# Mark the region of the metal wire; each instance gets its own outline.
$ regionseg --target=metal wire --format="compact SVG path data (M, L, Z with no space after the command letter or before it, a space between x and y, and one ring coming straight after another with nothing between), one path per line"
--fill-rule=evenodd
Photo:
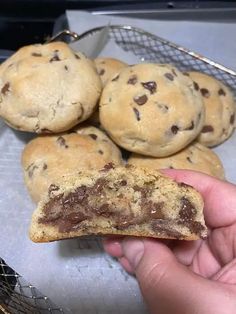
M4 310L8 313L14 314L18 313L31 314L44 314L51 313L56 314L56 313L60 314L65 313L63 310L52 303L49 298L43 295L33 286L27 282L17 273L11 268L0 258L0 304Z
M147 32L139 28L127 25L107 25L91 29L79 35L68 30L65 30L54 36L51 40L58 40L62 35L70 36L73 42L92 35L95 33L100 32L105 28L108 28L109 37L115 41L117 45L121 47L125 51L131 52L136 56L138 56L141 61L160 63L168 63L172 64L182 71L200 71L210 75L220 80L227 85L231 87L236 98L236 72L208 58L160 37Z

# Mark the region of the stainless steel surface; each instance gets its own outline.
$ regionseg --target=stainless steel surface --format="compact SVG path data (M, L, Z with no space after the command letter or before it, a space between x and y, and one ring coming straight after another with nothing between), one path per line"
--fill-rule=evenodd
M67 240L54 243L42 244L33 244L28 238L27 232L31 214L34 208L33 204L30 200L23 182L20 160L22 150L25 144L32 136L28 134L12 130L0 120L0 219L2 226L0 255L28 281L34 285L60 307L71 309L73 313L99 313L104 314L108 313L121 314L129 313L142 314L146 312L136 280L124 272L116 261L104 253L100 241L96 238ZM224 69L211 61L210 62L192 52L142 31L137 31L131 27L115 27L109 26L109 39L121 48L121 59L125 58L126 53L132 53L135 60L146 61L166 62L175 64L182 70L188 70L193 69L200 70L215 76L229 85L236 91L235 73ZM234 166L236 159L235 149L236 145L236 138L235 133L229 140L215 149L220 156L225 167L227 179L236 183L236 177ZM109 56L112 56L112 49Z
M236 7L227 8L221 7L223 8L197 8L193 9L179 8L173 10L167 9L147 9L149 10L143 9L137 10L133 9L127 10L116 10L92 11L91 13L95 15L104 15L108 16L108 15L128 17L133 18L147 19L154 20L174 20L207 21L215 21L220 22L225 21L230 22L234 22L236 17Z

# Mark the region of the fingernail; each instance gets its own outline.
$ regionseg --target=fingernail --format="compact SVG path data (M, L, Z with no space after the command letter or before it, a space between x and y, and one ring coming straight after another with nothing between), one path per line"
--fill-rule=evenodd
M122 241L122 245L123 255L126 257L133 269L136 269L144 253L144 244L142 240L134 238L135 239L125 239Z
M103 243L104 249L108 254L114 257L121 257L123 254L121 244L121 239L115 238L109 238L107 239L103 239Z

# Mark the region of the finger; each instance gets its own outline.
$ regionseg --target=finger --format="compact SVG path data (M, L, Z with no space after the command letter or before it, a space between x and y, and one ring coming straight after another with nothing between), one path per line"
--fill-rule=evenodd
M126 257L122 257L118 259L118 260L122 266L128 273L133 274L134 272L134 270L130 263Z
M114 257L118 258L122 257L123 254L121 246L121 239L123 238L117 237L108 237L103 239L103 246L105 251L110 255Z
M204 210L204 214L206 222L209 227L214 228L230 225L236 221L236 186L233 184L225 182L199 172L184 170L166 169L160 171L178 182L183 182L192 186L199 191L203 198L205 203Z
M220 281L220 282L229 284L236 285L236 260L232 260L229 264L225 265L219 272L212 277L213 280Z
M178 241L178 245L177 245L173 248L173 252L178 260L178 261L187 266L188 266L192 263L193 259L198 251L201 244L203 240L198 240L196 241Z
M122 241L122 246L124 257L128 260L130 265L134 271L140 285L142 293L148 305L150 313L157 313L161 314L172 313L178 314L187 313L220 313L218 310L222 302L227 308L229 300L229 298L225 296L224 291L216 282L205 279L193 273L186 267L180 264L166 245L156 240L144 239L145 240L135 239L129 239L127 238Z

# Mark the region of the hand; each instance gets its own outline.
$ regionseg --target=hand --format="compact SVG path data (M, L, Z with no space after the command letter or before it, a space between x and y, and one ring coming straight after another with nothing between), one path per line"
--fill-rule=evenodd
M138 281L145 300L151 313L164 314L231 314L236 313L236 185L220 181L211 177L197 172L180 170L164 170L163 172L176 180L193 186L200 192L204 199L204 214L206 223L210 231L207 240L187 241L146 239L136 238L109 238L104 241L104 248L111 255L118 258L120 263L127 271L136 275Z

